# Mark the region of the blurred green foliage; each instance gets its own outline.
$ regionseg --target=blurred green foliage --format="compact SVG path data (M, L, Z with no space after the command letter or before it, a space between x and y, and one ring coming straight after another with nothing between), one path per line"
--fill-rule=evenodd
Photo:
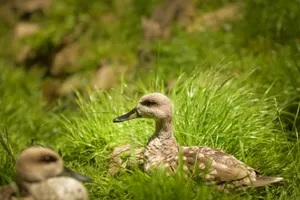
M300 119L300 52L299 29L300 10L299 1L289 1L251 0L245 1L245 15L243 19L235 22L227 22L219 31L208 29L202 32L189 33L173 25L171 38L150 43L142 40L141 16L149 16L160 0L143 1L139 0L112 1L106 0L101 1L93 0L86 2L78 0L56 0L48 10L32 14L27 21L40 24L40 31L29 37L15 40L10 25L0 22L0 42L3 47L13 47L0 49L0 128L1 143L0 152L0 162L4 163L0 169L0 184L4 185L14 180L13 159L9 152L15 157L22 149L33 142L48 145L61 152L67 165L91 177L96 181L86 184L92 199L144 199L148 197L156 199L296 199L300 197L298 167L300 163L299 139ZM205 145L221 148L260 170L263 174L283 176L286 180L281 184L228 196L191 179L185 181L179 174L172 177L165 177L159 170L150 176L137 169L130 170L115 177L107 177L107 158L113 147L126 143L143 146L151 135L153 130L153 122L145 120L137 120L116 125L111 123L113 118L131 109L142 94L156 91L166 93L172 100L175 106L174 124L177 138L180 144L189 145ZM60 50L68 43L76 43L80 45L81 53L74 65L80 66L80 70L69 72L87 76L95 72L100 60L108 60L119 65L128 65L128 76L124 75L116 88L106 91L92 91L88 86L84 86L85 94L77 94L78 108L63 100L57 100L57 104L49 108L41 97L44 71L38 67L49 67L53 54ZM24 64L16 64L13 60L14 51L25 46L31 47L35 53L32 60L43 59L35 67L30 69ZM221 0L201 1L195 0L196 13L200 14L213 11L229 4L242 1ZM150 69L138 64L138 52L141 47L150 51L154 59L150 64Z
M298 26L300 17L300 1L298 0L284 1L286 0L278 0L274 1L270 0L247 0L246 3L245 28L244 32L248 39L255 37L261 37L273 40L280 43L293 42L297 39L299 40L300 31L300 27Z

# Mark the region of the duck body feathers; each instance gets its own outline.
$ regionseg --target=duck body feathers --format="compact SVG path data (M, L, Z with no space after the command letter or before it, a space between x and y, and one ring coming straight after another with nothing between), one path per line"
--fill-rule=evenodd
M200 146L192 146L188 147L181 147L182 157L184 165L190 168L194 166L203 173L207 173L206 176L207 181L227 181L238 180L248 176L250 177L256 173L254 169L247 166L242 162L238 160L234 157L218 149Z
M169 141L170 142L163 141L159 142L154 140L156 142L150 142L146 147L144 158L145 159L144 168L146 172L151 172L151 170L160 166L165 167L166 171L169 175L179 167L181 162L183 170L192 173L199 173L208 184L216 184L223 189L226 185L226 189L232 189L242 187L257 187L281 181L283 179L279 177L268 177L262 176L253 168L248 166L233 156L215 148L211 148L204 146L179 146L177 143ZM161 144L161 148L156 144Z
M30 195L34 198L32 199L45 200L53 200L51 199L60 200L70 199L79 200L85 200L88 195L87 190L83 187L81 183L74 179L69 177L54 177L56 178L51 178L39 183L36 183L28 184L28 188Z

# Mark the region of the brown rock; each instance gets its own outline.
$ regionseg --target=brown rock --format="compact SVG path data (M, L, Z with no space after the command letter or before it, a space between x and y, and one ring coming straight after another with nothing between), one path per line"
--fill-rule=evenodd
M193 1L189 0L182 0L180 3L180 12L178 12L176 18L177 18L177 22L180 27L185 28L189 26L191 24L195 17L195 10L194 6Z
M59 96L58 92L60 85L60 81L56 80L45 80L42 85L42 97L49 103L54 103L55 101Z
M15 39L19 39L24 37L29 36L36 33L36 32L40 30L40 26L39 28L38 24L32 23L21 22L17 24L16 25L14 31Z
M143 38L144 40L149 41L153 41L157 39L165 39L169 37L170 35L170 28L166 27L165 28L161 28L160 24L157 22L151 19L149 19L145 17L143 17L142 20Z
M74 76L69 77L62 83L58 89L58 94L61 96L66 96L72 93L73 91L78 89L83 85L82 81L80 77L76 75L72 75Z
M55 103L56 99L60 97L66 97L71 94L73 94L74 90L79 90L83 85L83 80L80 76L76 75L72 75L74 76L70 76L64 80L60 79L53 79L45 80L42 85L42 94L44 99L48 101L49 104Z
M15 56L15 59L16 63L20 64L26 61L28 57L31 57L31 55L33 52L31 48L29 47L31 46L23 46L25 47L21 47L20 50L19 49Z
M177 19L180 26L185 27L190 23L194 16L195 10L194 12L193 0L165 0L164 2L156 7L153 12L150 19L144 18L142 19L142 23L143 35L144 39L150 41L158 39L164 39L170 36L170 29L172 22Z
M29 23L19 22L21 23L17 23L14 29L14 34L13 43L15 58L16 63L24 63L29 60L34 59L34 58L36 55L36 53L30 45L25 45L21 46L19 42L20 42L20 39L31 35L36 33L36 32L40 30L40 28L37 24L33 23Z
M241 19L243 15L243 4L239 3L234 3L219 9L213 12L209 12L197 17L193 24L186 29L190 32L195 31L203 31L207 27L217 30L223 26L225 21L235 21Z
M44 10L50 6L52 0L14 0L14 6L18 13L30 13L34 12L38 10Z
M13 2L8 0L4 0L0 2L0 19L4 21L5 22L10 25L14 25L16 23L17 19L16 15L13 10Z
M173 22L177 20L178 25L183 28L187 27L193 19L195 14L193 2L192 0L165 0L162 4L158 5L154 10L150 18L142 17L142 21L143 39L147 41L153 41L161 39L168 39L171 35L171 26ZM139 66L143 66L143 69L148 71L152 67L149 67L154 56L153 52L145 47L141 47L138 52Z
M115 69L114 71L114 67L108 64L105 64L101 66L95 74L93 78L91 83L93 88L98 89L109 89L113 87L117 84L117 73Z
M51 74L56 75L61 75L65 74L69 72L73 72L77 71L80 67L74 63L76 62L76 61L79 56L80 52L80 48L79 44L75 43L71 44L66 46L55 55L53 61L51 68Z
M117 16L114 14L116 13L110 12L106 13L105 13L98 17L99 20L101 24L107 24L117 22L118 20Z

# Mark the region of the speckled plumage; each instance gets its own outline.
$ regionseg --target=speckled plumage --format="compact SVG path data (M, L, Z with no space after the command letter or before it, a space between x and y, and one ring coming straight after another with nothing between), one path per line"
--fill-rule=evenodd
M31 147L24 150L19 157L16 164L16 181L17 185L11 184L0 188L0 200L7 200L19 199L28 200L88 200L88 193L84 186L79 182L73 178L65 176L67 172L75 176L75 173L64 167L63 162L59 155L51 150L40 147ZM84 179L88 177L78 175L78 178Z
M172 116L172 103L165 95L158 93L153 93L144 96L140 99L136 107L128 113L124 115L114 119L114 122L120 122L131 119L141 117L154 119L156 123L156 128L154 134L149 140L145 148L138 153L143 153L143 167L146 172L151 172L152 169L162 166L166 168L167 173L170 174L178 168L179 159L182 159L183 166L183 170L187 171L200 173L208 184L213 183L217 185L217 188L224 190L263 186L272 183L281 181L283 179L279 177L268 177L262 176L254 169L246 165L232 156L218 149L199 146L180 146L173 135Z
M53 200L51 199L60 200L66 199L71 200L86 200L88 199L86 190L81 183L74 179L69 177L57 177L53 178L50 178L37 184L28 184L28 191L30 195L31 196L35 199L42 200Z

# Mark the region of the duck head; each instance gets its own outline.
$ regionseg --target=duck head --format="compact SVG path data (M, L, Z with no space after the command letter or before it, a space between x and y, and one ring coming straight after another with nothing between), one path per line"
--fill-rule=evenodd
M137 118L151 118L157 120L164 120L168 119L171 120L172 118L172 104L170 100L164 95L160 93L153 93L143 96L138 102L138 103L134 109L127 113L114 119L113 122L121 122L132 119Z
M20 154L16 164L16 174L18 182L27 182L32 183L36 182L43 181L49 178L61 176L69 176L81 181L89 181L91 178L76 173L70 169L64 166L62 158L55 152L49 149L41 147L31 147L26 149Z

